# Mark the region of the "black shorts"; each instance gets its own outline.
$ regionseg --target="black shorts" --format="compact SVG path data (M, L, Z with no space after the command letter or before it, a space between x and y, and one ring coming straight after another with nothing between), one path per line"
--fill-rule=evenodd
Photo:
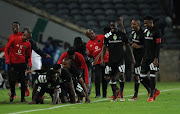
M138 62L137 60L134 66L134 74L136 75L140 75L141 69L141 61L139 60Z
M146 59L142 61L141 70L142 75L143 74L147 74L148 72L149 70L150 72L150 74L154 74L159 70L159 66L155 67L153 63L154 60Z
M114 76L119 72L124 73L125 73L125 64L124 66L123 62L110 62L112 63L107 63L105 66L105 75Z
M25 74L26 64L24 63L20 63L22 64L14 64L8 65L8 69L9 81L19 81L20 82L25 80Z

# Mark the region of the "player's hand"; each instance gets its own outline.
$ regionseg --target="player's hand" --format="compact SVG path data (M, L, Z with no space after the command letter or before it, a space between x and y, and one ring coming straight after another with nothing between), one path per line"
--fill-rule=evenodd
M89 98L89 96L87 96L86 99L86 103L90 103L91 102Z
M87 48L85 52L89 57L90 53L88 49Z
M36 104L35 101L32 101L27 104Z
M134 48L140 48L140 46L135 43L133 43L132 46Z
M24 73L26 74L31 73L31 75L33 71L32 70L28 70Z
M155 67L156 66L157 68L158 64L158 60L159 59L155 58L153 63Z
M98 61L99 57L96 57L93 61L93 65L96 65L97 61Z
M52 57L48 54L46 54L46 58L50 58Z
M132 63L134 66L136 62L133 56L132 61Z
M120 26L123 26L123 18L121 17L119 17L119 22Z
M104 59L101 59L101 66L105 66L105 62Z

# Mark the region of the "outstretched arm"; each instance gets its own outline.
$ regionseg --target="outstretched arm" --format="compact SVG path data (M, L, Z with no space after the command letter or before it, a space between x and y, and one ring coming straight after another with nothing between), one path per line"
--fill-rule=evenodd
M75 92L73 82L72 80L68 83L69 87L70 93L72 97L73 100L72 103L76 103Z
M126 47L130 53L132 58L132 64L135 64L135 60L134 55L130 46L128 42L126 45Z

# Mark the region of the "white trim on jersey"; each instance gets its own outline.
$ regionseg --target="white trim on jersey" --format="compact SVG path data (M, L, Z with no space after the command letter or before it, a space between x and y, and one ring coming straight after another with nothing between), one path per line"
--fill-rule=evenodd
M136 74L140 75L141 67L141 66L137 67L135 69L135 74Z
M152 62L149 66L150 66L150 70L157 71L158 70L157 66L156 68Z
M125 65L120 65L118 68L121 73L125 73Z

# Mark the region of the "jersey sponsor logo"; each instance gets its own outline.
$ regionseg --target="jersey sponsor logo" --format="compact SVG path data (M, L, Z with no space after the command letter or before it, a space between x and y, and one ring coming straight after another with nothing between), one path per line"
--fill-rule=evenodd
M113 41L107 41L110 43L119 43L123 41L121 40L117 40Z
M96 52L102 49L97 46L95 46L95 51L93 52Z
M19 55L23 55L22 52L23 45L18 44L15 46L19 48L17 52L15 54Z
M132 39L133 42L141 42L138 40Z
M149 40L153 40L153 37L145 37L145 39Z
M156 38L156 43L161 43L161 38Z

